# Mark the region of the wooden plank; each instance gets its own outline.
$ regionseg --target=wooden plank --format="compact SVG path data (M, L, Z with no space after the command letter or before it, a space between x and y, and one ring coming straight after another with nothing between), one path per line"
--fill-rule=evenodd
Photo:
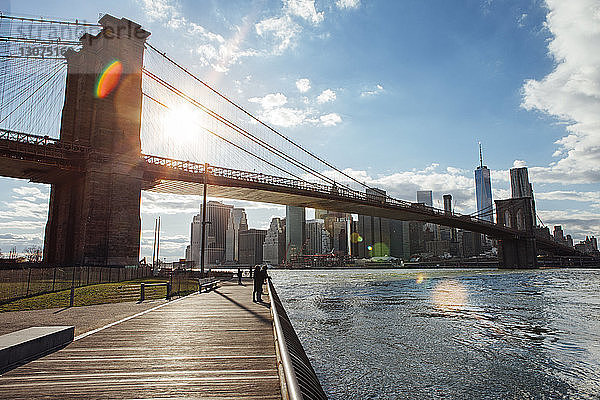
M280 385L270 309L264 304L252 303L252 285L240 286L227 282L212 292L192 295L168 305L100 331L76 341L62 350L22 366L0 377L0 398L174 398L265 399L281 399Z

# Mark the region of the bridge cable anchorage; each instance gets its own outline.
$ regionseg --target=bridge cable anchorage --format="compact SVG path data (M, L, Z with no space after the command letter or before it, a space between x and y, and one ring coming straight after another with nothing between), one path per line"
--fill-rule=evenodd
M198 101L163 80L151 72L144 68L143 72L149 77L165 87L177 95L208 114L212 117L265 149L286 161L310 174L327 182L335 184L334 180L320 173L312 168L297 160L259 138L212 110L202 104ZM291 173L290 175L300 178Z
M290 175L299 180L304 182L309 183L309 182L286 170L276 165L244 148L232 142L215 132L205 127L201 126L201 128L210 133L229 144L239 149L277 169L285 173ZM169 107L158 100L147 94L142 92L143 95L154 101L165 108L170 109Z
M197 81L210 90L258 123L277 135L286 141L323 164L363 187L373 189L364 183L339 169L320 157L305 149L301 146L267 124L263 122L245 109L222 94L199 78L193 74L188 70L169 57L165 53L161 52L149 43L147 41L146 46L156 52L192 78Z

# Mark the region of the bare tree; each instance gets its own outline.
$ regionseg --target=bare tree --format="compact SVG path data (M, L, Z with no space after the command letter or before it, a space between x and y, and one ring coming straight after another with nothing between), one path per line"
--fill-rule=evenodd
M38 262L42 261L42 250L40 246L30 246L25 249L25 251L26 257L29 262Z

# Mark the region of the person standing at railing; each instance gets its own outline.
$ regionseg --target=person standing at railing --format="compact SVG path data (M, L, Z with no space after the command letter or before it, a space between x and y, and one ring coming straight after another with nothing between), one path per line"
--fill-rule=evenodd
M254 270L253 281L253 302L262 302L262 282L263 282L262 278L262 274L261 270L260 265L256 265Z
M267 270L267 266L266 264L262 266L261 271L261 280L260 289L261 295L265 294L266 295L262 290L267 278L268 278Z

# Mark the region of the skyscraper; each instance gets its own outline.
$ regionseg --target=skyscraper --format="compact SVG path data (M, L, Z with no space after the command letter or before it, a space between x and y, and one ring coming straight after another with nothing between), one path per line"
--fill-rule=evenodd
M285 260L285 219L274 217L271 221L270 227L267 231L263 247L263 259L265 263L276 265L282 264Z
M444 195L443 196L444 206L444 210L446 214L452 214L452 195L448 194Z
M322 235L323 237L324 224L323 220L319 219L314 219L306 222L306 249L305 253L312 255L318 254L322 254L323 251L322 246L323 242Z
M263 247L267 230L252 229L239 232L239 257L240 263L254 265L263 263Z
M493 206L491 185L490 174L490 170L483 163L481 143L479 144L480 154L480 166L477 167L475 171L476 196L477 204L477 213L479 218L493 223Z
M305 216L305 209L302 207L286 206L286 256L287 260L294 256L302 254L304 249L305 233L305 225L306 221Z
M206 218L207 225L206 230L205 244L206 256L205 260L208 265L220 263L225 261L226 233L230 214L233 206L224 204L217 201L210 201L207 203ZM203 210L201 205L200 214L194 216L191 226L191 237L190 244L189 261L193 261L198 265L200 258L202 231L202 216Z
M433 206L432 194L432 190L423 190L421 191L417 191L417 201L418 203L422 203L428 206Z
M244 208L231 208L226 234L226 251L225 258L227 262L239 262L239 232L248 230L247 218Z
M385 218L360 215L357 227L358 233L362 239L359 243L357 256L361 258L368 258L378 256L390 256L390 220ZM386 199L386 191L379 189L374 189L366 188L366 195L374 199Z

